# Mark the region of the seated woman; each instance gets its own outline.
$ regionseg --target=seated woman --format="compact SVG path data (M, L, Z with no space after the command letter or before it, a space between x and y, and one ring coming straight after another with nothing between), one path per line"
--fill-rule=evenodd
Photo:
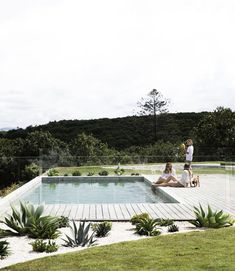
M164 170L163 173L156 182L153 183L158 184L165 183L165 182L167 179L168 178L171 176L175 176L176 178L176 173L174 168L173 167L171 162L167 162Z
M174 187L186 187L190 184L191 180L191 169L189 164L185 164L184 167L184 169L180 179L172 175L168 176L164 181L161 179L157 181L157 182L152 185L155 187L167 187L165 186Z

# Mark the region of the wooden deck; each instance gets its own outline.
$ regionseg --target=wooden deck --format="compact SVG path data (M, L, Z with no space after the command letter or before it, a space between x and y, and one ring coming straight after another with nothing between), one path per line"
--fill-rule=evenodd
M69 204L63 205L59 204L53 205L45 205L45 214L51 215L62 216L66 216L71 219L78 220L103 221L101 220L122 221L126 221L130 220L132 216L136 214L140 214L144 212L149 214L152 218L170 218L176 220L188 220L193 218L193 215L190 209L186 205L182 204L171 203L157 204L137 203L139 204Z
M207 175L203 176L200 176L201 182L201 187L193 188L175 188L165 187L160 189L175 199L180 203L140 203L136 204L132 203L124 204L51 204L45 205L45 214L56 216L65 216L75 220L102 221L102 220L119 221L128 221L133 215L145 212L149 214L153 218L167 218L177 220L189 220L194 218L193 206L198 206L200 202L205 208L209 204L214 209L223 211L235 216L235 176L229 175ZM9 204L8 206L1 206L0 212L0 216L10 212ZM156 179L156 176L145 176L148 180L152 181Z

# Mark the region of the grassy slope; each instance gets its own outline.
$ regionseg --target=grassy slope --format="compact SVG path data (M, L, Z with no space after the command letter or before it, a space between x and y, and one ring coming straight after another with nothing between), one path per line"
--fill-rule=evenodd
M136 241L119 243L108 246L93 248L79 252L49 257L20 264L3 269L10 271L23 271L27 270L34 271L44 270L51 271L63 271L68 270L72 271L79 270L85 271L90 270L138 270L165 270L170 271L177 270L208 270L235 270L235 227L216 230L208 230L204 232L181 233L173 235L161 236L153 238Z

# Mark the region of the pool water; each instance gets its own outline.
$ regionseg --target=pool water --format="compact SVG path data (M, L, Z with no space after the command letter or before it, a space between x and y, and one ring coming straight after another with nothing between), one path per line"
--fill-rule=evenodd
M35 204L91 204L98 203L96 204L107 203L141 203L176 202L160 193L157 195L151 190L151 186L145 182L143 177L130 178L122 177L115 178L107 177L104 178L100 177L77 177L75 178L43 178L42 183L28 194L21 200Z

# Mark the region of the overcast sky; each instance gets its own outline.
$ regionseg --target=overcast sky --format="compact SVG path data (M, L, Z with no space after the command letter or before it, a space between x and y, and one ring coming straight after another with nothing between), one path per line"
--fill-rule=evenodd
M154 88L158 89L165 97L171 99L170 112L212 111L218 106L230 107L235 110L235 1L231 0L77 0L0 0L0 127L24 127L62 119L84 119L108 117L119 117L132 115L138 101Z

